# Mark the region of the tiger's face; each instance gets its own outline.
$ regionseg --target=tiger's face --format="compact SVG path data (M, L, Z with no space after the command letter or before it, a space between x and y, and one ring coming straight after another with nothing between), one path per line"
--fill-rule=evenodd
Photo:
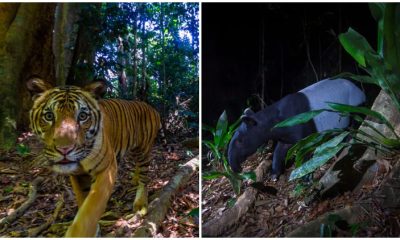
M51 166L54 171L65 174L72 174L80 171L80 161L86 158L91 152L101 129L102 118L99 106L96 99L90 92L78 87L69 86L50 88L46 86L41 93L37 95L30 113L31 128L38 137L43 141L45 146L41 157L45 159L47 164ZM42 84L39 88L45 85L40 79L34 79L32 84L38 85Z

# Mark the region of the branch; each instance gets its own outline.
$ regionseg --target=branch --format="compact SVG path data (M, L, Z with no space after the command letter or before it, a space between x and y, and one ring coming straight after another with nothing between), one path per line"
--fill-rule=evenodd
M57 203L56 202L56 207L54 212L52 216L43 224L37 227L29 229L28 232L28 236L31 237L36 237L39 233L48 228L49 228L50 224L51 226L57 218L59 213L61 210L64 204L64 198L62 194L59 199Z
M0 226L11 223L24 214L24 213L32 204L36 198L37 194L37 186L43 181L43 177L37 177L32 183L29 189L28 200L22 204L22 205L9 215L5 217L0 220Z
M238 221L243 214L247 212L250 206L252 205L256 198L257 190L253 188L249 187L245 191L238 199L234 206L226 211L218 218L213 219L207 222L203 225L202 230L203 236L216 236L220 235L227 229ZM265 177L264 175L268 167L270 166L271 162L264 159L259 165L255 171L257 176L257 181L262 181Z
M199 157L197 156L182 166L180 168L177 173L168 183L162 190L158 197L152 201L149 205L149 212L145 219L140 227L135 230L131 237L154 237L158 229L165 217L170 206L171 202L171 198L177 191L181 186L185 185L192 175L197 171L199 163Z

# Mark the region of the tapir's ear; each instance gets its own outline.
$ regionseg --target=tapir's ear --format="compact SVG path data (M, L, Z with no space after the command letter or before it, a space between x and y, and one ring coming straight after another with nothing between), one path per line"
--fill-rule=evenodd
M89 92L97 99L103 97L106 92L107 88L107 84L105 80L97 80L87 85L83 88L84 90Z
M44 80L38 77L32 77L27 81L26 85L29 91L31 92L33 100L40 96L42 93L48 90L53 88L53 86L51 84Z
M246 125L251 126L256 126L257 124L257 120L253 117L255 116L250 116L242 115L241 117L242 123L243 121Z
M250 116L254 114L254 112L250 109L252 108L246 108L244 111L244 116Z

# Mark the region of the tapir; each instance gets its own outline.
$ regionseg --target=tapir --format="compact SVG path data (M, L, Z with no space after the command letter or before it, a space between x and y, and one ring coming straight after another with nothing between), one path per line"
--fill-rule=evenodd
M285 159L288 149L294 144L300 140L313 133L331 129L348 127L350 123L350 119L335 112L324 112L318 115L307 123L290 127L282 128L273 128L274 125L288 118L307 111L322 109L330 109L326 102L331 102L357 106L365 102L366 98L365 93L350 81L345 79L324 79L305 88L295 93L286 96L280 100L258 112L254 113L251 109L246 109L241 118L242 122L235 132L229 144L228 153L228 160L231 168L234 172L238 172L242 171L241 164L263 144L269 140L273 140L276 144L273 154L271 177L272 180L277 180L284 170L285 164Z

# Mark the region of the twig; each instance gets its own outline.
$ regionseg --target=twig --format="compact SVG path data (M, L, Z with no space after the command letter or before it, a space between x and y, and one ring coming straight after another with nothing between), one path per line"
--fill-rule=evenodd
M306 51L307 59L312 69L316 79L316 82L320 81L319 80L318 75L315 68L313 63L312 62L310 54L310 49L308 40L306 34L306 20L304 20L303 23L303 32L304 40L306 47Z
M32 183L29 189L28 200L23 203L22 205L9 215L1 219L0 220L0 226L2 226L6 224L11 223L24 214L24 213L32 204L36 198L37 194L37 186L43 181L43 177L37 177Z
M199 157L197 156L179 168L178 172L168 183L162 190L158 197L153 200L149 205L149 213L145 218L141 226L135 230L131 237L154 237L156 234L158 228L161 224L164 219L167 212L171 203L170 198L171 200L172 195L176 193L179 188L184 185L197 170L199 163Z
M64 204L64 198L62 194L56 204L56 207L54 212L52 216L43 224L37 227L29 229L28 232L28 236L31 237L36 237L39 233L48 228L49 228L50 225L53 224L56 219L57 219L58 215L62 208Z

